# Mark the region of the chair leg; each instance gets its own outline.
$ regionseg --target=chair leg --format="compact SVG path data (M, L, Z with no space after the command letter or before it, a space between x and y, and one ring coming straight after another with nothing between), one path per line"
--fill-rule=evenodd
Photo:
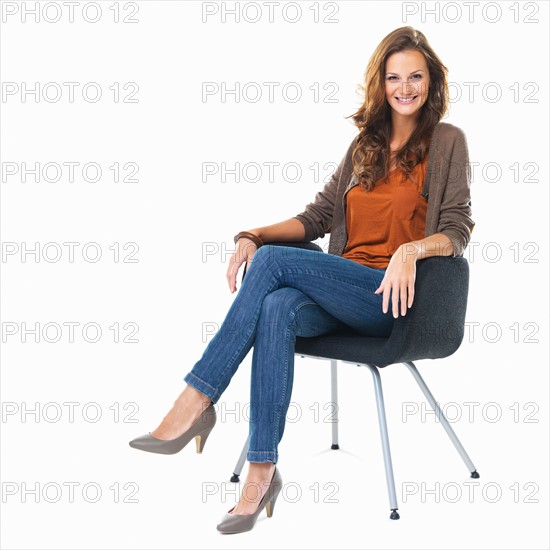
M249 446L249 442L250 436L248 436L242 450L236 465L232 476L230 480L232 482L240 482L239 477L242 471L246 458L247 453Z
M386 479L391 511L390 518L396 520L401 518L397 510L398 509L390 447L386 419L385 409L381 381L380 375L377 367L369 364L364 365L370 370L373 376L375 391L379 424L384 459Z
M334 407L335 412L334 413L332 425L332 442L331 449L335 450L339 449L338 434L338 403L337 380L337 360L331 360L331 401Z
M471 478L480 478L479 473L453 430L443 412L423 379L415 366L412 362L404 362L420 387L430 405L436 414L447 434L451 440L471 474Z

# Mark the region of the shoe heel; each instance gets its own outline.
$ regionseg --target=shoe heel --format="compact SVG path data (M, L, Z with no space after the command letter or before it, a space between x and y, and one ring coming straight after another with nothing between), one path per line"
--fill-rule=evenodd
M196 450L197 454L202 454L205 444L209 436L209 435L213 428L211 428L207 431L205 431L195 436L196 446Z
M275 505L279 492L278 490L269 500L266 504L266 509L267 517L272 517Z

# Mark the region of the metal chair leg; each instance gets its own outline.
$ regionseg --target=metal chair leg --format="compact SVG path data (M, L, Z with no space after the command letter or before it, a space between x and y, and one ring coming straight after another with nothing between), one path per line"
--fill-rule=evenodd
M436 414L447 434L451 440L471 474L471 478L480 478L479 473L453 430L442 410L415 366L412 362L404 362L420 387L430 405Z
M245 462L247 453L249 446L249 442L250 436L248 436L246 440L238 460L236 465L232 476L230 480L232 482L239 482L239 477L242 471Z
M332 442L331 449L335 450L339 449L338 434L338 403L337 380L337 360L331 360L331 402L333 403L335 410L333 418L332 427Z
M377 367L369 364L364 364L371 372L373 376L375 391L380 432L384 459L386 479L391 511L390 518L396 520L401 518L397 510L398 509L390 447L386 419L385 408L380 375Z

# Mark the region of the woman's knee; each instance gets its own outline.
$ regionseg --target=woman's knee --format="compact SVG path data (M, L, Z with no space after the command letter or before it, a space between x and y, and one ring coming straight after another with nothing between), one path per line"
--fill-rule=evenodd
M304 252L308 252L296 247L292 247L266 244L259 248L254 254L253 259L257 257L261 258L263 262L269 265L279 265L280 261L293 262L299 261Z
M257 256L262 257L264 260L268 258L267 257L272 255L282 248L280 246L265 244L256 250L253 257Z
M313 303L311 299L300 291L291 287L283 287L272 292L266 295L263 301L261 311L260 317L267 320L283 320L288 323L293 320L297 310L309 303Z

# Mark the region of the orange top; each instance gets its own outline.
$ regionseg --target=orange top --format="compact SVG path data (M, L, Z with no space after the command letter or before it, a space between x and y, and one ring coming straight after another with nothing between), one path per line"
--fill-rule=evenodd
M405 179L401 169L395 168L389 172L387 179L381 178L370 192L365 191L362 185L356 185L346 194L346 226L348 237L342 256L373 268L387 268L392 256L400 245L415 240L419 240L425 237L426 214L428 202L421 193L426 173L427 155L423 161L415 166L410 179Z

